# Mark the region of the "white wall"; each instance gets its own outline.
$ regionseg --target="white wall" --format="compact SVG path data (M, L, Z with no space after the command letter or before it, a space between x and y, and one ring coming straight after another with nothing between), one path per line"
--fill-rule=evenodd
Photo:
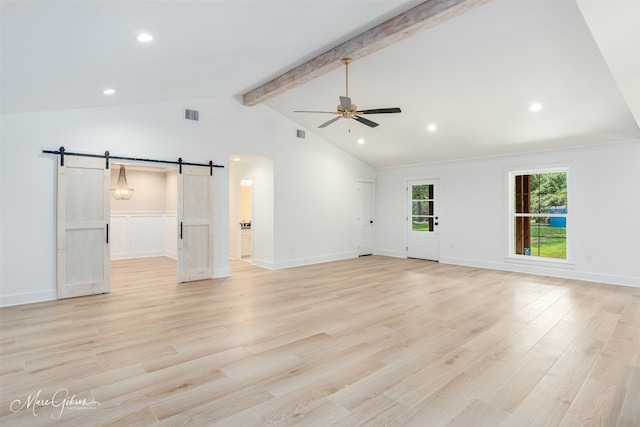
M333 145L328 144L310 132L306 132L307 139L298 139L292 144L278 145L274 156L275 178L275 254L276 268L283 268L357 256L357 179L375 179L375 172L370 167L350 156Z
M167 210L167 181L166 172L160 168L158 171L144 170L136 170L134 165L125 168L129 188L135 189L131 200L118 200L111 198L111 212L161 212ZM116 187L119 171L119 165L112 165L111 170L111 189Z
M165 177L165 210L168 212L177 212L177 170L166 172Z
M374 170L308 131L306 141L295 137L295 124L264 106L245 107L231 97L74 110L2 115L0 172L2 216L1 223L0 306L56 299L56 198L56 161L54 155L42 154L42 149L56 149L63 145L68 151L98 153L108 150L115 156L147 157L172 160L182 157L185 161L217 163L227 166L230 153L235 152L267 157L273 159L273 218L264 220L274 223L273 238L264 250L266 259L276 268L355 255L355 227L352 213L356 178L374 178ZM214 230L215 236L214 273L217 278L229 274L229 181L228 168L214 170ZM183 120L184 108L200 109L200 122ZM19 182L21 191L8 192L7 181L10 177L12 183Z
M377 254L405 257L406 180L419 178L440 178L440 258L441 262L637 286L640 286L640 190L640 141L636 140L585 148L480 159L429 164L379 170L377 179L376 234ZM515 264L506 259L508 226L506 170L556 166L571 166L570 177L573 191L569 194L568 255L571 265L566 268Z

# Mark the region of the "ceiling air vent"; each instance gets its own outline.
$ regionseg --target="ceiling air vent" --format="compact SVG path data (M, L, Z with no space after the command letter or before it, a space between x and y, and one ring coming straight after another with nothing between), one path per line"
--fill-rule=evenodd
M185 109L185 119L190 120L199 121L199 110Z
M297 129L296 131L296 135L298 138L305 139L305 131L303 130Z

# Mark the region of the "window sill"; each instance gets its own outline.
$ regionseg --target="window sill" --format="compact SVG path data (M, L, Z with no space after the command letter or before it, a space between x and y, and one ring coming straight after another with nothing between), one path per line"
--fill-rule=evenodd
M549 258L544 258L532 256L516 255L513 255L505 257L505 262L517 264L545 267L559 268L566 269L575 269L576 266L575 263L564 260Z

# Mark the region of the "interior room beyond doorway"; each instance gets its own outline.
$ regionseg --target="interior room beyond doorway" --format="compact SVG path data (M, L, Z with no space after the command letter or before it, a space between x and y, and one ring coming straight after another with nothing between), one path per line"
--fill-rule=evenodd
M177 172L175 168L160 167L131 164L125 164L127 183L134 191L130 200L117 200L112 197L110 199L111 212L110 217L110 253L112 261L127 260L128 268L135 268L136 260L140 260L143 266L147 257L164 257L177 260L177 235L176 231L177 215ZM111 188L115 188L118 179L120 164L113 164L111 170ZM172 274L177 277L176 262L167 264L174 266ZM115 272L112 265L111 271Z
M252 214L252 179L242 179L240 183L240 227L241 231L240 248L240 255L242 260L250 261L252 248L251 228L252 220L251 222Z
M264 157L235 154L231 154L229 165L229 259L234 260L241 260L248 261L255 265L269 267L273 266L273 231L274 223L273 160Z

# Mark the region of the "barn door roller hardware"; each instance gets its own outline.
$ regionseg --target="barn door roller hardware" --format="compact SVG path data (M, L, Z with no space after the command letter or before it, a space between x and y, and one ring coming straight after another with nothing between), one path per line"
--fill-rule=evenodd
M210 168L210 175L213 175L213 168L224 168L224 166L215 164L211 161L207 163L200 163L184 162L181 157L176 161L142 158L119 156L113 156L107 151L103 154L91 154L83 153L67 152L63 145L57 150L43 150L43 153L60 155L60 165L64 167L64 156L71 156L87 157L98 158L104 158L106 162L105 168L109 170L109 160L125 160L145 162L167 164L179 165L179 173L182 173L182 165L206 167Z

